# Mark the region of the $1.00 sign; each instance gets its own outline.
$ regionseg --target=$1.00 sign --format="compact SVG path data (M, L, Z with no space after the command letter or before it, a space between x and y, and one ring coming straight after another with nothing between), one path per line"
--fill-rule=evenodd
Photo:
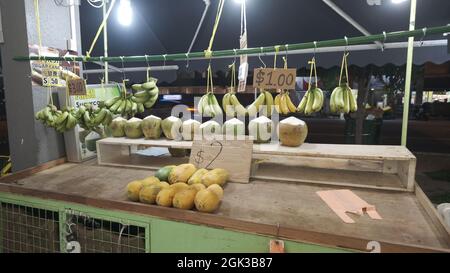
M263 89L295 89L296 81L296 69L268 68L258 68L254 69L253 80L253 87Z

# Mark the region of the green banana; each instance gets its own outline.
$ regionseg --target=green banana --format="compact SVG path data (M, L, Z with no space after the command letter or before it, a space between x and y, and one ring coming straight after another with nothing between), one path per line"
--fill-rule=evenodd
M69 115L69 113L68 112L64 112L55 120L55 124L58 125L60 125L65 122L67 118Z
M146 90L151 90L155 88L156 86L156 81L148 81L150 82L146 82L141 85L142 88Z
M126 104L128 100L124 99L125 100L121 100L121 103L119 107L117 108L116 113L122 113L124 110L126 106Z
M104 119L107 114L107 110L106 108L102 108L95 116L93 120L93 124L95 125L99 125Z
M114 103L110 108L110 111L114 113L117 113L119 108L122 104L123 101L120 97L119 100Z
M143 113L145 110L143 103L137 103L138 114L139 113Z
M155 96L159 94L159 88L157 87L153 88L152 90L148 91L147 91L150 96L151 97Z
M135 91L140 91L144 90L141 84L134 84L130 87Z
M310 89L307 102L305 110L305 114L307 115L311 115L309 114L313 113L313 111L312 107L314 102L315 96L315 95Z
M308 99L309 91L310 90L308 90L303 97L297 109L298 112L303 113L305 112L306 107Z
M153 97L152 97L147 101L143 104L145 108L151 108L156 102L158 98L158 95L157 95Z
M347 114L350 112L350 105L349 94L349 90L350 89L346 88L344 89L343 90L343 95L344 103L343 112Z
M323 94L322 90L318 88L314 88L313 91L315 95L314 96L314 102L312 107L312 111L315 112L320 111L322 107L323 103Z
M210 95L212 103L212 107L214 110L215 116L223 116L223 113L221 108L219 104L215 95L211 93Z
M120 96L118 96L107 100L106 102L105 100L105 106L109 108L115 104L119 99L120 101Z
M74 128L77 124L77 119L71 114L69 114L65 127L66 130L70 130Z

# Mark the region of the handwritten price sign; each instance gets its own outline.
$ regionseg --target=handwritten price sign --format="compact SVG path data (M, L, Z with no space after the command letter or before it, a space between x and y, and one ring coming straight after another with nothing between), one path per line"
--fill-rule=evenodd
M193 143L189 162L193 164L198 168L204 168L208 169L221 168L226 169L230 174L229 180L233 182L248 183L250 175L250 170L253 148L253 139L233 140L218 139L216 140L195 140Z
M269 68L258 68L254 69L253 80L253 87L263 89L282 89L291 90L295 89L296 81L296 69L287 69L275 68L277 69Z
M50 86L58 87L63 86L60 80L61 70L60 72L59 62L45 61L42 65L42 74L43 78L42 82L44 87L52 87Z
M69 91L69 95L74 96L81 96L86 95L86 85L84 80L82 79L71 79L67 81L67 83Z

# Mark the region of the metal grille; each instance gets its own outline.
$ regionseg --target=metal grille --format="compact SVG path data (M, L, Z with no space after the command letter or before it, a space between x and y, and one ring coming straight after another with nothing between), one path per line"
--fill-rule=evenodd
M140 226L127 220L119 219L110 219L106 220L101 216L97 216L93 217L85 213L71 210L66 210L66 219L64 237L65 242L75 241L75 244L67 246L67 252L77 252L76 246L79 246L79 251L83 253L142 253L146 252L146 236L145 231L146 227L144 225Z
M19 252L32 253L60 252L59 233L59 227L58 212L44 209L8 203L0 202L0 252L7 253L15 253Z

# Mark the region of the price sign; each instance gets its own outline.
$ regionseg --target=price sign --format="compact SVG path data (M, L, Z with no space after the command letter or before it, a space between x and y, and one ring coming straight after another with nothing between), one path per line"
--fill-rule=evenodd
M258 68L254 69L253 82L253 87L263 89L284 89L291 90L295 89L296 81L296 69L289 69L275 68L277 69L269 68Z
M63 86L61 82L60 81L61 70L58 62L49 61L45 61L42 65L42 78L43 86L47 87L51 87L53 86L58 87Z
M225 139L217 140L195 140L193 143L189 162L193 164L198 168L204 168L209 169L218 168L222 168L228 171L230 175L229 180L234 182L247 183L249 182L253 147L253 140L249 138L241 140L229 140Z
M69 95L74 96L81 96L86 95L86 88L85 81L82 79L69 79L67 82L69 93Z

